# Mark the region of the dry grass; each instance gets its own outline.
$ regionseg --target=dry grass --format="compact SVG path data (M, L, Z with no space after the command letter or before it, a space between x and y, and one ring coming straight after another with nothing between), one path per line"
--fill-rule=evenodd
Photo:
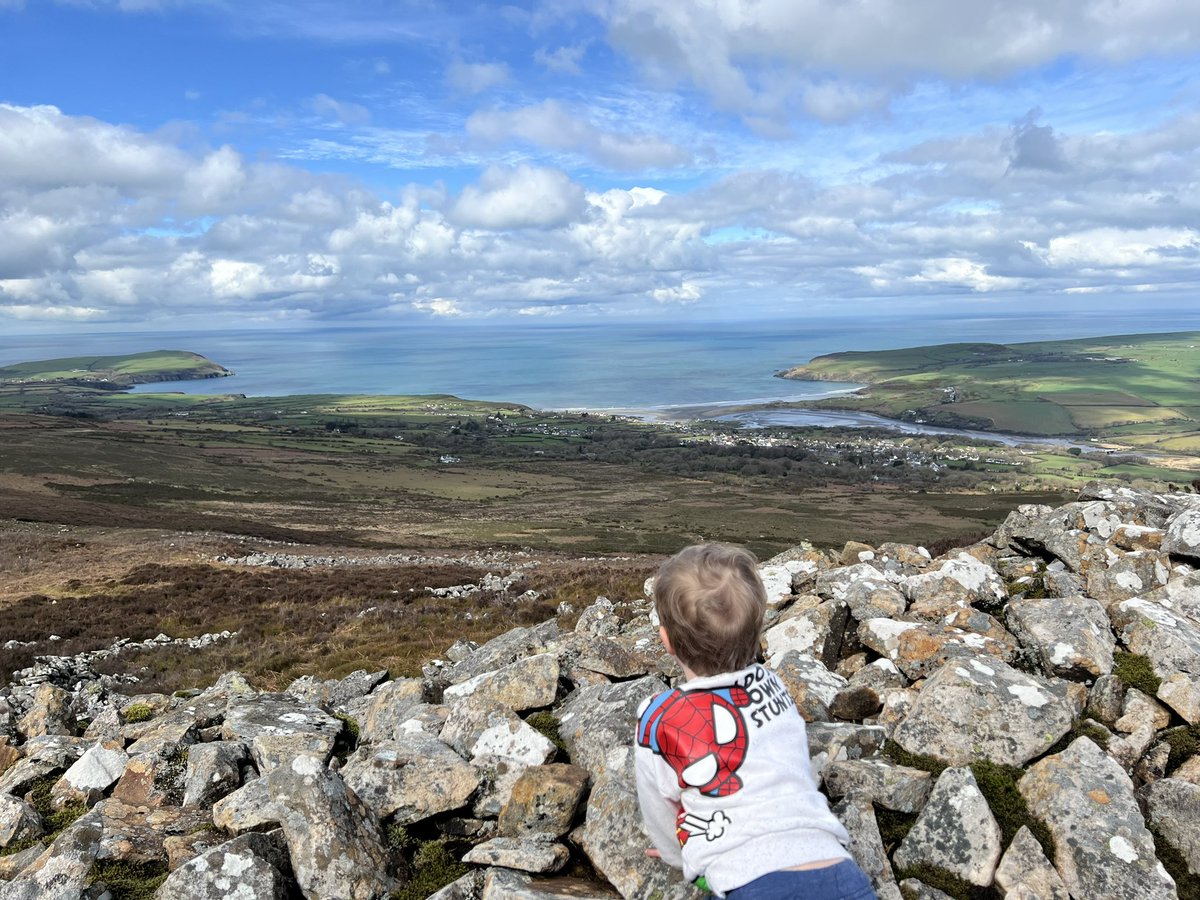
M162 632L174 637L191 637L205 632L238 631L237 637L200 651L173 647L124 653L101 664L101 672L130 672L141 679L139 689L167 691L205 686L225 671L240 670L265 689L280 689L302 674L339 678L356 669L389 669L393 675L418 675L420 666L460 638L482 641L517 626L534 624L553 617L561 599L581 608L603 593L618 603L638 597L654 562L550 560L504 594L480 592L463 599L437 599L426 589L477 582L486 571L464 565L312 568L300 570L185 564L142 563L117 578L103 579L75 593L32 594L0 607L0 635L37 645L0 652L0 674L30 665L34 656L49 653L64 655L105 647L121 636L141 641ZM537 600L516 598L529 587L542 594ZM50 634L60 635L60 641L47 642Z

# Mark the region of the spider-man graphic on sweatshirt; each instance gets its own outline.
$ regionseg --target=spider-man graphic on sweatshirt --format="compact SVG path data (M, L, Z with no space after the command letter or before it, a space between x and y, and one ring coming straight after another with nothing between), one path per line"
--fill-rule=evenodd
M665 861L682 869L689 882L703 874L710 889L719 895L772 871L819 860L846 857L847 833L830 811L812 778L804 723L781 680L760 664L739 671L698 678L647 699L639 709L635 747L638 794L648 833Z

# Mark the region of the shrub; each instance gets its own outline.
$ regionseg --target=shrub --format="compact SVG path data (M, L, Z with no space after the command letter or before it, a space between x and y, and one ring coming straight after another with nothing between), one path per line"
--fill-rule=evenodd
M149 704L137 702L130 705L123 710L123 716L127 724L134 724L144 722L150 720L154 715L154 710Z

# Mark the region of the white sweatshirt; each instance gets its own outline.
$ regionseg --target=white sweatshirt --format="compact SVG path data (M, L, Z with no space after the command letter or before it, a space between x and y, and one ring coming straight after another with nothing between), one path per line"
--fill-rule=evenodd
M665 862L682 869L689 883L703 874L710 889L719 895L775 871L825 859L847 858L848 832L832 814L812 778L805 725L783 683L762 665L754 664L740 671L696 678L673 690L650 697L640 706L635 742L637 789L647 832Z

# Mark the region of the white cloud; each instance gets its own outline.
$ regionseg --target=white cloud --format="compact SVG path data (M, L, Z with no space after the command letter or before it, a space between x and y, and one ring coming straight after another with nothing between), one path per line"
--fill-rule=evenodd
M534 60L540 65L551 71L576 76L582 75L581 63L587 49L586 43L568 46L560 46L551 51L541 46L534 52Z
M860 109L878 108L873 91L906 91L910 79L931 76L956 80L1003 77L1069 56L1120 63L1143 56L1190 52L1200 46L1200 22L1190 4L1157 0L1135 3L1088 0L1048 3L1038 0L979 0L965 5L959 0L869 0L851 5L838 0L758 0L752 3L735 0L610 0L593 6L606 23L610 41L660 84L686 78L708 94L720 108L748 117L787 118L795 107L790 98L801 94L810 113L827 119L831 110L844 115L854 104L838 101L834 81L850 82L845 98L857 95Z
M453 208L453 219L465 225L496 229L523 228L527 227L546 228L562 225L577 218L583 210L584 190L561 171L520 166L514 169L493 166L485 172L478 185L471 185L465 188Z
M507 64L498 63L472 64L454 60L447 68L446 78L451 87L460 92L467 94L477 94L507 83L512 76Z
M975 261L962 258L943 258L927 260L922 267L921 272L906 279L912 283L941 285L955 287L964 287L977 292L986 292L1017 287L1020 283L1018 279L988 274L987 267Z
M703 291L699 285L694 282L686 281L681 284L675 286L655 289L650 292L650 296L656 301L662 303L688 303L698 301L703 295Z
M1119 268L1157 266L1167 262L1182 263L1200 269L1200 232L1190 228L1154 228L1137 230L1114 228L1100 228L1051 238L1045 247L1030 243L1028 248L1048 265L1057 268L1082 266L1087 267Z
M415 301L411 303L412 308L422 312L427 312L436 317L459 317L464 313L457 300L442 298L436 298L428 301Z
M691 159L687 151L658 135L644 134L627 134L599 128L589 121L573 113L556 100L548 100L536 105L507 110L495 109L478 111L471 115L466 124L467 134L492 143L520 140L546 149L575 151L616 169L672 168Z
M359 104L349 102L339 101L321 92L311 99L311 107L316 114L325 118L334 120L344 125L364 125L370 121L370 113L367 108Z

